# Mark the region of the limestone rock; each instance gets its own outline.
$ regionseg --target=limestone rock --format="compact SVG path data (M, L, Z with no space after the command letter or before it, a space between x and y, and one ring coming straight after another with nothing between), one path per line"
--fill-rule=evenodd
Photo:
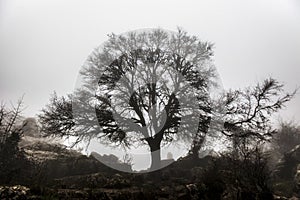
M35 118L26 118L23 122L22 129L24 137L25 136L36 137L40 137L39 127L38 126L37 122Z

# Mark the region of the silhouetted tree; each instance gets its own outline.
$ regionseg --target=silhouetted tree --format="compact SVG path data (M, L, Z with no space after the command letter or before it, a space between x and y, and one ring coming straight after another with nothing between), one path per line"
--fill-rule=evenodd
M92 53L81 72L82 85L68 98L54 96L46 108L39 117L43 127L43 131L50 135L75 136L80 141L85 139L98 138L107 145L115 144L129 147L134 144L141 145L148 145L150 149L152 158L151 169L158 169L160 165L160 149L162 145L179 140L191 140L191 138L203 138L207 130L208 117L211 110L210 105L209 90L213 85L213 79L215 75L214 68L211 62L212 53L212 44L200 41L197 37L189 35L180 29L175 33L171 33L158 29L147 32L130 33L119 36L113 34L109 36L109 41Z
M38 116L40 121L42 125L42 130L41 128L42 134L46 132L46 135L57 135L62 137L63 136L71 136L73 135L75 123L73 118L72 107L71 95L70 95L66 97L61 97L59 98L55 92L51 97L50 99L50 103L42 110L42 114Z
M226 93L223 103L225 106L224 126L221 132L232 140L233 146L237 151L240 145L256 145L257 141L266 141L271 139L277 131L272 125L271 120L272 115L280 110L286 103L292 99L296 91L292 93L283 93L283 85L274 79L269 78L253 87L246 88L245 90L237 90Z
M13 177L18 176L18 171L22 168L21 163L24 159L23 155L19 149L18 144L21 138L22 134L22 126L18 125L18 121L20 117L22 110L22 99L18 101L17 106L12 105L12 108L7 108L4 103L0 105L0 170L0 182L6 184L10 182Z

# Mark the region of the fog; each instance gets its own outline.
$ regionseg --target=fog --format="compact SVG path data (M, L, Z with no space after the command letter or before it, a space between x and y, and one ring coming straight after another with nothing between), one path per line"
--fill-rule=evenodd
M215 1L162 1L141 2L137 1L41 1L26 0L28 1L0 0L0 83L1 99L14 101L25 92L24 102L27 107L23 114L33 117L48 101L49 95L55 90L60 95L72 92L79 69L92 50L106 40L108 34L113 32L117 34L132 30L143 28L155 28L159 27L172 30L179 26L183 28L190 34L197 35L200 39L215 42L215 63L225 88L237 88L253 84L269 76L273 76L286 85L287 90L292 90L299 86L300 62L299 54L300 50L299 2L295 0L284 0L244 1L230 0L225 2ZM286 118L298 120L300 116L299 99L299 94L282 114Z

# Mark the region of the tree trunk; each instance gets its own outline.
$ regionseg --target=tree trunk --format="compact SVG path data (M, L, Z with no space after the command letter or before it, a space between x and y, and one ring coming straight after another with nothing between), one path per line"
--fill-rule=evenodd
M201 148L202 148L204 141L204 137L200 137L202 138L195 138L194 137L193 142L191 146L191 149L189 151L189 155L196 159L200 158L199 157L199 153Z
M151 139L153 140L149 140L149 142L148 142L150 147L151 155L151 163L150 170L152 171L157 170L161 168L161 159L160 142L162 142L156 139Z

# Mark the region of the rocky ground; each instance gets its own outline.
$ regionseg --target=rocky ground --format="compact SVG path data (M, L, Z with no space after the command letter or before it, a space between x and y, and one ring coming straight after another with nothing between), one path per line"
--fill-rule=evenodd
M205 200L216 199L222 199L226 200L235 199L261 199L265 200L272 199L286 199L295 200L300 194L300 146L297 146L282 158L273 173L272 178L272 185L269 192L257 186L249 191L245 191L233 184L227 182L230 170L221 167L224 160L215 156L208 156L201 158L189 157L181 158L167 167L155 172L140 174L124 173L114 170L99 162L99 159L104 159L100 155L94 154L90 156L83 155L75 151L67 149L66 147L54 141L40 138L32 133L36 132L29 129L30 134L27 134L20 143L20 147L28 162L22 162L22 165L15 174L10 177L9 183L0 187L0 199L101 199L109 200L142 199L155 199L159 200L168 199L180 199L184 200L201 199ZM116 162L113 164L122 167L128 167Z

